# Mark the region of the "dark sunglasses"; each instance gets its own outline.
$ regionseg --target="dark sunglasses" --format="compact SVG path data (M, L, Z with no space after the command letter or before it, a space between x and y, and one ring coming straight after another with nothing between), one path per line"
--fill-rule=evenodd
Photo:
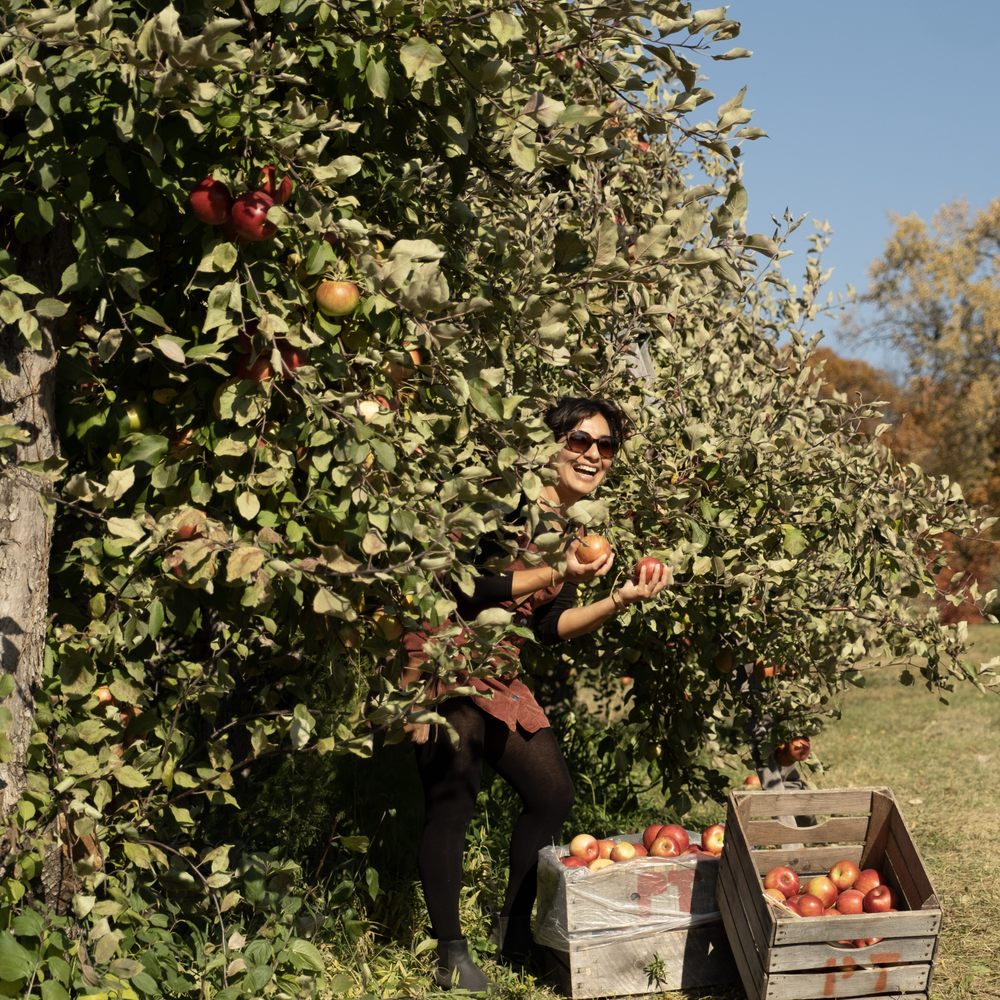
M616 446L611 437L607 436L596 438L585 432L578 430L573 430L566 435L565 444L567 450L577 454L584 454L589 451L593 444L597 444L599 455L605 459L611 459L615 454Z

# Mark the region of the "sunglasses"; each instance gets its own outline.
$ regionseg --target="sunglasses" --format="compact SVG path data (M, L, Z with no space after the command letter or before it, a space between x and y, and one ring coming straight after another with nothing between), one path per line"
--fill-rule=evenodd
M593 444L597 444L599 455L605 459L611 459L615 454L616 446L611 437L607 436L596 438L585 432L575 429L567 434L565 440L565 447L571 452L578 454L584 454L589 451Z

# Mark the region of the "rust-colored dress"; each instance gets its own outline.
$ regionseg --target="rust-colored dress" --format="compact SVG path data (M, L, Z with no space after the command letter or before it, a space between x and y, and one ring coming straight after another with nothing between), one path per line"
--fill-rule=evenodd
M530 626L539 642L548 645L559 641L558 620L562 613L575 605L577 584L563 583L537 591L519 600L512 598L512 572L528 568L522 559L514 560L500 575L480 575L471 596L456 591L457 612L462 620L469 621L486 608L499 606L511 611L516 624ZM545 713L530 690L518 677L521 637L509 636L504 639L490 659L497 672L491 676L470 678L464 683L482 693L473 697L477 708L503 722L512 733L518 726L529 734L550 726ZM405 633L403 643L409 666L419 666L429 658L423 650L424 643L438 630L426 623L424 627ZM452 640L457 646L468 641L466 635L460 634ZM524 547L529 551L538 551L529 541Z

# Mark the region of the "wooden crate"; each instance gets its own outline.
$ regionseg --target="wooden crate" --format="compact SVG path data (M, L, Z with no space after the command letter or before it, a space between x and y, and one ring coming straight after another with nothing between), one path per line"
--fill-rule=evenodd
M720 920L684 929L665 930L654 927L608 933L576 934L570 940L568 950L546 949L549 963L546 973L563 993L577 1000L585 998L627 996L734 983L738 979L726 933Z
M748 1000L809 1000L834 997L873 1000L889 997L928 1000L942 913L929 878L890 789L867 789L733 792L729 795L725 845L717 883L718 906ZM879 869L900 900L898 913L802 918L767 900L762 891L762 876L775 865L789 865L802 877L823 874L841 858ZM876 945L858 949L835 944L839 939L882 938ZM815 816L815 825L798 828L775 817Z
M539 853L537 909L534 928L536 940L545 946L549 962L548 975L564 993L574 998L610 997L734 983L737 977L728 941L718 913L716 894L719 859L710 857L642 858L594 872L562 866L559 859L567 853L566 847L548 847ZM639 840L638 834L614 839Z

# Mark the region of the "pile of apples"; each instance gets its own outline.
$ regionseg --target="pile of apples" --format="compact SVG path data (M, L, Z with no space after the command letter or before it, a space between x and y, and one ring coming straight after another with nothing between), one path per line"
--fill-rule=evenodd
M569 855L560 859L563 865L570 868L586 868L592 871L598 871L617 863L623 863L644 857L674 858L684 856L705 857L720 857L724 844L724 824L717 823L707 826L702 833L700 843L692 842L687 831L677 824L652 824L645 829L641 843L606 838L600 839L586 833L577 834L569 843Z
M790 866L777 866L769 870L763 877L764 894L801 917L871 914L896 912L896 894L884 881L880 872L874 868L861 869L852 860L842 860L834 864L827 873L813 876L803 883L798 874ZM852 940L841 940L838 944L864 947L878 942L880 938L861 938Z

